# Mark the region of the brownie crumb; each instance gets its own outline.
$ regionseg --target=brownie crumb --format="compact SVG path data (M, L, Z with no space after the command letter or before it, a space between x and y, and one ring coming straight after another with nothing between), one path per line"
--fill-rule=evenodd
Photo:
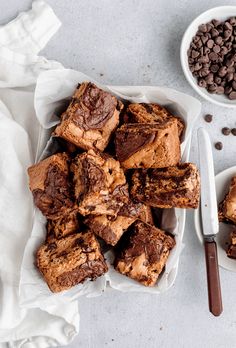
M213 119L213 115L209 114L206 114L204 118L206 122L210 123L210 121L211 123Z
M216 143L215 144L215 148L218 150L222 150L223 146L222 142L218 142Z

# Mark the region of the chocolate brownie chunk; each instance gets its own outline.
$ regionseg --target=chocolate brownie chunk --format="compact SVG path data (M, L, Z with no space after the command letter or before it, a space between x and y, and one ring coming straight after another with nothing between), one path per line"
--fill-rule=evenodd
M176 165L180 160L180 142L178 134L177 119L172 119L170 120L164 121L160 124L148 124L144 123L130 124L125 124L116 131L116 137L115 141L116 145L116 155L122 166L127 169L132 168L149 168L153 167L158 168L166 167Z
M123 237L118 246L116 258L114 264L115 269L122 274L138 281L146 286L154 286L167 261L170 251L174 247L175 243L174 238L163 231L155 227L138 220L131 226L129 231Z
M73 194L69 179L69 156L65 153L59 153L49 157L46 159L32 166L28 169L29 181L29 186L34 198L34 202L35 204L47 218L54 220L59 218L63 214L64 214L73 207Z
M69 211L64 215L60 216L57 220L48 220L47 223L47 241L48 241L53 238L59 239L68 235L71 234L79 232L80 228L80 225L78 217L78 212L76 209Z
M236 223L236 176L232 177L228 193L226 195L222 203L220 204L219 209L219 218L221 222L226 221Z
M83 282L87 279L91 279L93 280L107 272L108 269L100 249L100 246L93 233L88 232L83 234L82 233L74 234L58 240L57 239L53 239L48 243L42 245L37 252L37 266L44 277L49 287L52 292L58 292L69 289L75 285Z
M173 207L180 208L197 208L199 203L200 189L200 179L199 172L195 165L191 163L183 163L172 167L160 169L136 170L132 177L131 197L150 206L161 208L169 208Z
M179 137L181 137L183 133L185 126L184 121L179 117L174 116L166 109L164 107L157 104L149 103L151 104L141 103L139 104L135 103L133 104L129 104L129 105L124 116L124 121L127 123L161 123L164 121L175 118L177 119L178 131Z
M77 156L74 160L71 169L74 174L75 194L79 207L79 212L83 215L88 215L92 214L99 215L116 215L122 206L127 203L129 198L125 175L121 167L119 162L107 155L98 153L93 150L89 150L88 152Z
M123 105L116 97L105 91L99 88L95 84L88 82L84 82L76 89L71 102L67 110L62 116L61 123L56 128L54 134L65 139L79 147L86 150L91 149L96 149L103 151L108 143L111 135L118 125L120 111L123 107Z
M133 222L139 218L144 220L146 222L153 223L151 209L143 204L134 204L132 201L122 207L116 216L102 215L99 216L91 215L85 220L85 224L87 224L91 230L101 238L108 244L115 246L123 234Z
M233 231L230 236L231 240L231 244L230 244L228 249L227 252L227 256L230 258L236 259L236 231Z

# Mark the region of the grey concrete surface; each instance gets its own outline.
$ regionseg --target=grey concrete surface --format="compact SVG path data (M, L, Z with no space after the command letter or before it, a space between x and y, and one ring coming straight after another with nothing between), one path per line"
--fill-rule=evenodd
M236 164L236 136L225 137L220 133L223 126L236 127L236 111L222 108L211 104L198 97L183 76L179 59L179 50L181 38L188 24L203 11L218 5L236 5L236 1L200 0L155 0L47 0L63 23L61 28L42 53L48 58L58 60L67 67L79 70L106 84L127 85L158 85L171 87L197 97L202 103L202 113L196 126L202 125L209 131L212 141L222 141L224 146L222 151L214 150L215 168L217 172ZM81 329L79 335L68 348L122 348L173 348L236 348L236 274L220 269L222 287L224 311L221 317L215 319L208 311L204 254L195 234L192 213L190 212L187 217L186 229L184 238L185 248L181 256L178 275L174 286L166 293L159 296L143 294L128 294L111 291L106 292L102 297L90 299L80 298ZM6 23L20 11L28 9L31 4L31 0L0 0L0 24ZM194 131L191 154L191 161L197 161L196 135ZM210 124L206 124L201 117L206 113L214 114L214 121Z

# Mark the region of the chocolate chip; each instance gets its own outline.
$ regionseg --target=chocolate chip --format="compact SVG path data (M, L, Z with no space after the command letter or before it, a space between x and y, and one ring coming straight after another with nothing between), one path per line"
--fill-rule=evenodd
M212 93L216 92L217 88L217 85L215 83L211 84L208 88L208 90L211 94Z
M215 148L218 150L222 150L223 146L222 142L218 142L216 143L215 144Z
M194 67L195 67L195 71L197 71L201 69L202 68L202 64L198 63L196 63Z
M196 58L201 54L197 51L195 50L192 50L191 57L195 59Z
M211 47L212 49L214 45L214 41L211 39L207 41L207 47L211 49Z
M203 35L201 38L202 43L205 44L208 40L208 36Z
M211 52L209 55L209 59L212 61L217 61L218 57L218 56L215 52Z
M222 129L222 134L225 134L223 135L228 136L229 135L231 131L230 132L230 128L226 127L225 127L223 128Z
M233 26L235 26L236 24L236 18L235 17L231 17L229 20L229 23Z
M220 85L221 83L221 78L217 76L216 76L214 81L215 81L216 84Z
M236 89L236 81L233 81L232 83L232 87L235 91Z
M219 69L218 74L220 77L224 77L227 73L227 68L224 66L223 66Z
M210 32L213 27L214 29L214 25L212 23L208 23L206 24L207 28L207 32Z
M202 68L199 73L200 76L202 77L206 77L209 73L210 72L208 68Z
M229 95L229 99L231 100L235 100L236 98L236 91L232 91Z
M231 131L231 132L235 137L236 135L236 128L232 128Z
M208 55L210 53L210 49L208 47L204 47L204 51L203 49L205 55ZM208 59L209 59L209 58L208 57Z
M215 45L213 48L213 50L215 53L219 53L221 50L221 49L219 45Z
M228 50L230 50L232 46L232 43L230 42L226 42L226 44L225 45Z
M232 59L228 59L226 62L226 66L228 67L232 67L234 64L234 60Z
M196 48L201 48L203 45L202 41L200 40L198 41L197 41L195 45L196 45Z
M230 73L227 73L226 78L227 81L229 82L233 80L234 74L232 72L228 72Z
M190 71L193 73L195 70L194 66L192 66L194 65L190 66Z
M224 79L222 80L220 85L224 87L225 87L227 82L226 79Z
M229 52L228 51L227 47L223 46L222 45L220 53L223 55L225 55Z
M230 86L226 86L225 89L225 94L228 95L232 92L232 87Z
M224 37L226 40L231 36L232 32L231 30L225 30L224 33Z
M224 94L224 87L222 86L218 86L216 89L216 94Z
M209 57L206 55L204 55L202 56L198 59L199 64L200 63L208 63L209 61Z
M221 36L217 36L215 39L215 43L218 45L221 45L223 41L222 37Z
M213 28L211 31L211 34L212 38L219 36L219 31L217 29Z
M198 85L201 87L206 88L207 86L207 84L205 80L203 79L199 79L198 81Z
M214 115L208 114L207 113L204 117L204 120L209 123L212 122L213 116Z
M199 26L198 29L200 32L205 33L207 32L207 28L206 24L203 24Z
M226 29L229 29L231 32L232 30L233 29L231 24L229 22L225 22L225 24L224 24Z
M213 64L210 68L210 71L214 73L215 73L219 70L219 66L217 64Z
M194 35L193 42L196 43L200 40L200 37L196 35L195 37Z
M213 73L211 73L207 75L205 79L205 80L207 83L208 84L212 84L214 81L214 77Z
M221 24L221 21L217 20L218 19L213 19L212 22L213 26L217 27L218 26Z

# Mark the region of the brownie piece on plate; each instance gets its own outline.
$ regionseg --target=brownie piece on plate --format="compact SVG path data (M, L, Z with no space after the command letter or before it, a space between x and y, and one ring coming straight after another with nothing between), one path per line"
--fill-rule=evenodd
M59 239L53 239L48 243L43 244L37 251L37 266L52 292L58 292L69 289L75 285L83 282L87 279L93 280L107 272L108 269L100 249L100 245L91 231L83 234L81 233L70 235L64 238Z
M235 176L233 177L232 177L228 193L226 195L222 203L220 204L219 209L219 220L223 222L224 221L229 222L236 223L236 176Z
M61 215L57 220L48 220L47 223L47 241L48 241L53 238L55 238L59 239L68 235L71 234L79 232L80 228L80 226L77 209L73 209L75 210L68 211L65 215Z
M49 157L46 159L32 166L28 169L29 181L29 186L34 198L34 202L35 204L47 218L54 220L59 218L63 214L71 210L74 204L73 201L73 194L69 179L69 156L65 153L59 153Z
M181 137L183 133L185 126L184 121L179 117L174 116L165 108L164 107L157 104L151 103L150 104L144 103L136 104L138 103L132 103L134 104L129 104L129 105L124 116L124 121L127 123L161 123L164 121L175 118L177 119L178 131L179 137Z
M137 200L151 206L161 208L169 208L173 207L180 208L197 208L199 203L200 191L200 178L198 169L193 163L181 163L176 166L160 169L155 169L153 168L145 170L136 170L132 177L131 196Z
M74 174L75 194L79 207L79 212L83 215L95 214L96 215L116 215L120 209L129 199L128 188L123 170L120 166L120 163L108 155L99 153L92 150L77 156L74 160L71 169Z
M163 231L149 224L137 220L130 228L130 230L123 237L118 245L116 258L114 264L115 269L121 273L129 277L138 281L146 286L154 286L167 261L170 251L174 247L175 243L174 238Z
M127 124L122 125L116 132L116 137L115 141L116 145L116 155L122 166L127 169L134 168L149 168L153 167L158 168L166 167L176 165L180 160L180 142L178 134L177 119L172 119L162 122L161 124L155 123L149 124L145 123Z
M68 141L85 150L92 149L104 150L108 143L111 135L118 125L119 121L119 115L123 105L116 97L105 91L99 88L94 84L89 82L85 82L78 86L78 87L74 93L72 100L67 110L62 116L61 123L56 128L54 133L55 135L63 138Z
M236 259L236 231L233 231L230 236L231 240L231 243L228 248L227 252L227 256L230 258Z
M153 223L151 209L143 204L135 204L132 202L127 203L118 212L117 216L101 215L97 216L91 215L85 220L85 224L87 224L91 230L101 238L108 244L115 246L123 234L133 222L139 218L144 220L146 222Z

